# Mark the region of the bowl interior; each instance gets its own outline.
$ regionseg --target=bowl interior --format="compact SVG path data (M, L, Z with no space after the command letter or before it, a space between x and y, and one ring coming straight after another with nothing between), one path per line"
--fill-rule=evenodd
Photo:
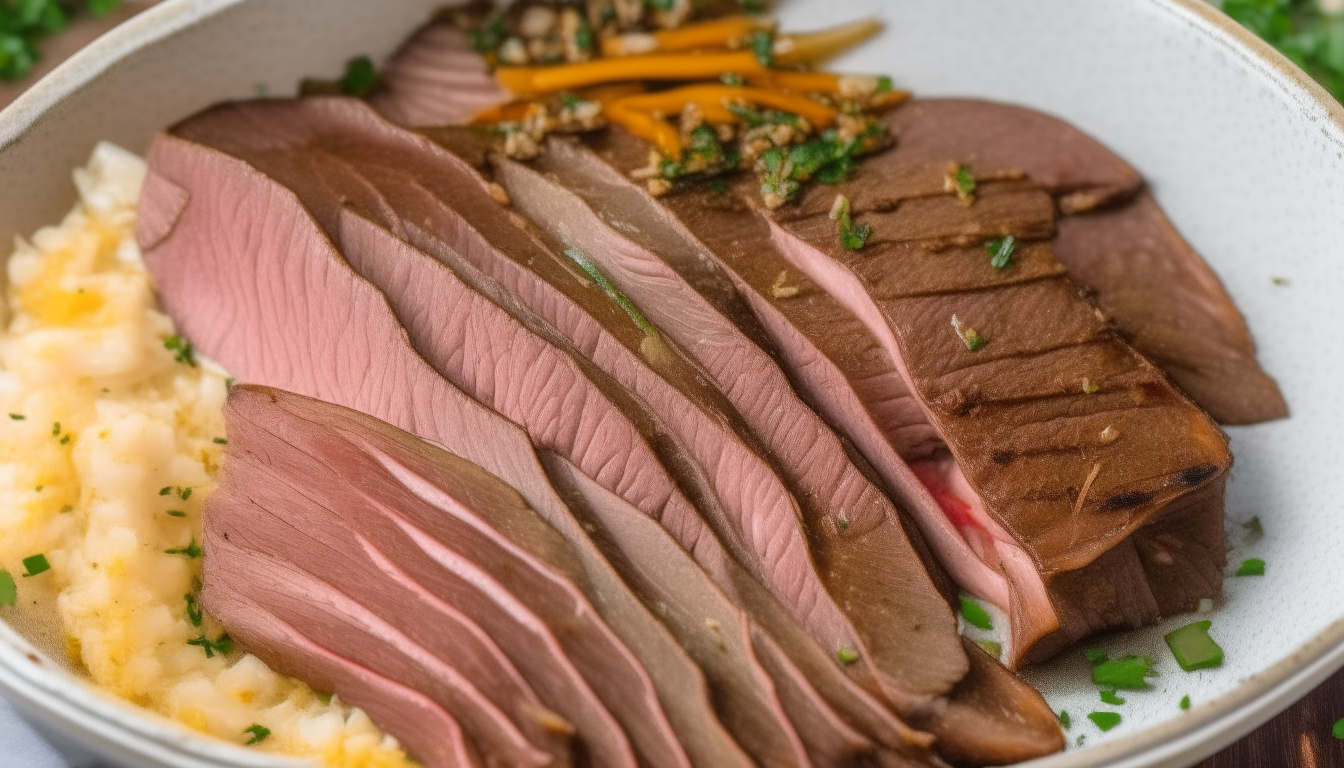
M1158 627L1101 638L1094 643L1116 654L1147 653L1159 661L1153 690L1128 694L1124 707L1104 707L1077 650L1026 674L1056 706L1072 713L1070 752L1040 762L1040 767L1189 765L1258 725L1344 662L1344 530L1333 524L1344 485L1337 471L1344 412L1334 395L1344 370L1336 329L1344 302L1344 109L1331 105L1281 61L1195 0L1136 0L1124 4L1037 0L1029 4L973 0L784 0L779 15L792 28L815 28L870 14L888 21L886 33L836 64L842 69L887 73L919 95L976 97L1023 104L1065 118L1106 143L1138 168L1175 224L1213 266L1247 317L1266 368L1279 380L1293 412L1290 420L1230 431L1236 462L1226 499L1231 565L1253 555L1269 563L1264 578L1231 578L1210 619L1226 659L1223 668L1183 674L1165 648L1161 634L1196 617L1174 617ZM0 242L59 219L74 197L68 174L102 138L142 152L157 129L222 98L289 93L304 75L336 76L347 58L359 54L384 55L438 3L433 0L402 0L390 4L345 0L171 0L136 19L77 57L0 115ZM35 669L11 634L0 632L0 683L32 710L85 729L108 713L91 705L53 669ZM178 745L200 761L164 764L225 765L234 753L187 738ZM1084 715L1107 708L1122 712L1123 724L1103 735ZM1263 521L1264 538L1248 542L1240 525L1254 515ZM141 745L165 739L157 726L135 736ZM1186 694L1195 705L1187 712L1177 706Z

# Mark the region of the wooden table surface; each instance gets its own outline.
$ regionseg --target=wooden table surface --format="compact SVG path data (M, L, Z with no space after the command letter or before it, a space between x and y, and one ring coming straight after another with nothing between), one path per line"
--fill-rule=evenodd
M1344 672L1341 672L1289 709L1249 736L1201 764L1198 768L1344 768L1344 742L1332 736L1332 725L1344 716ZM16 98L26 85L108 29L160 0L128 0L121 8L104 19L80 18L61 34L47 41L43 47L44 57L30 77L18 83L0 83L0 109Z

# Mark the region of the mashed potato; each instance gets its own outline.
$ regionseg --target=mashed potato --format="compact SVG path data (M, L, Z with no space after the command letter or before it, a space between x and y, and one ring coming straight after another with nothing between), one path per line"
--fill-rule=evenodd
M224 447L222 408L227 388L226 375L195 357L157 306L134 239L135 205L145 170L142 160L106 143L97 148L88 166L74 173L81 200L60 225L39 230L30 243L19 241L8 263L8 325L0 337L0 566L17 586L17 605L4 606L7 578L0 574L0 616L20 627L57 631L73 664L114 694L219 738L277 754L317 758L336 766L397 766L410 764L395 741L381 733L364 714L271 671L257 659L232 649L220 626L195 605L200 573L201 506L212 490Z

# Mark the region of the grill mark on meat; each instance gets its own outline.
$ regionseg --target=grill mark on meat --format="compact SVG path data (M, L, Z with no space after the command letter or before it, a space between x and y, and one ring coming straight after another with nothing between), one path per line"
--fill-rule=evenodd
M1141 506L1152 500L1156 494L1148 492L1136 491L1126 491L1109 497L1100 504L1100 511L1107 512L1128 509Z
M1180 471L1175 477L1176 482L1187 487L1195 487L1202 484L1216 475L1220 471L1218 467L1211 465L1204 465Z

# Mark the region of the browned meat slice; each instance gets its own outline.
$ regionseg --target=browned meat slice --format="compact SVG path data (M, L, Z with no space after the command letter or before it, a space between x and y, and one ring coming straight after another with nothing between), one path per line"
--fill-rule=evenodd
M1165 371L1172 381L1222 424L1248 424L1288 417L1288 407L1276 383L1256 362L1254 344L1245 321L1215 275L1169 221L1146 191L1121 207L1060 219L1054 251L1074 279L1096 292L1096 302L1118 325L1126 340Z
M856 210L857 220L893 230L857 252L841 248L834 221L822 214L775 224L776 248L854 312L891 357L952 453L914 467L949 513L991 520L1029 555L1048 586L1051 605L1033 604L1031 616L1013 618L1023 625L1010 659L1040 659L1089 633L1117 626L1133 627L1192 607L1200 595L1186 591L1179 601L1160 601L1154 587L1175 575L1175 554L1149 558L1136 546L1147 523L1168 517L1217 513L1231 457L1220 429L1172 386L1158 370L1113 335L1104 315L1066 278L1048 272L1032 280L1007 279L1001 285L965 290L964 261L940 246L961 239L1013 235L1026 239L1046 224L1017 224L999 206L963 205L952 195L920 199L926 215L914 222L895 212ZM1196 583L1218 587L1222 530L1205 529L1188 545L1204 554L1193 563L1207 570ZM947 276L942 287L907 282L906 276L940 268ZM986 274L997 272L983 255L974 269ZM907 226L920 234L916 239L902 235Z
M1260 368L1246 323L1212 270L1180 235L1142 187L1139 174L1102 145L1069 124L1039 112L990 102L959 100L914 100L888 114L886 121L896 139L896 149L860 163L858 173L847 187L857 209L885 210L911 198L940 195L949 164L963 164L980 180L1011 179L1024 175L1050 192L1066 215L1060 219L1054 253L1074 279L1095 292L1096 299L1132 346L1163 369L1170 378L1220 423L1245 424L1285 417L1288 409L1274 381ZM834 194L828 186L809 189L794 216L828 211Z
M236 159L169 136L159 136L151 152L151 171L142 197L139 236L164 305L203 352L248 381L278 385L370 412L444 445L504 478L549 519L559 518L563 504L549 486L524 432L455 389L415 354L382 295L352 272L293 196ZM587 749L616 764L634 764L634 754L614 716L629 725L632 735L650 740L640 747L642 759L653 760L670 747L677 763L684 762L645 670L604 624L585 621L587 642L570 633L575 664L614 711L582 722L557 707L574 722ZM603 599L634 608L636 616L648 616L629 591L603 587ZM603 615L620 625L621 613Z

